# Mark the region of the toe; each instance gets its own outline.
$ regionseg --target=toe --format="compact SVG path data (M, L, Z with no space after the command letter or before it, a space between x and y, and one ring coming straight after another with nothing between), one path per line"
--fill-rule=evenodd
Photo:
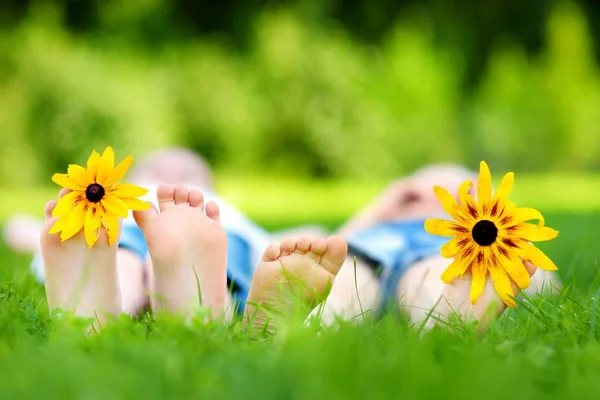
M327 238L326 243L326 249L321 258L320 264L332 274L336 275L344 262L347 255L347 244L345 240L340 236L334 235Z
M535 273L537 269L538 268L529 261L524 261L524 265L530 277L532 277Z
M199 190L195 189L191 189L188 196L190 206L197 208L203 209L204 205L204 198L203 193Z
M46 220L49 220L51 217L52 219L52 212L54 209L57 203L55 200L51 200L47 202L44 209L44 213Z
M261 260L265 262L274 261L278 259L281 253L281 249L279 245L280 244L270 244L266 249Z
M283 240L280 245L281 249L282 256L288 255L292 253L293 253L297 246L298 240L292 237L288 237Z
M213 220L217 222L220 222L220 210L217 204L216 203L211 201L206 204L205 211L207 216Z
M310 250L312 241L310 237L306 236L303 236L298 240L297 245L295 251L297 253L304 254L308 252Z
M164 185L160 185L157 190L157 199L159 206L161 212L174 206L174 189L172 186Z
M189 192L188 187L184 185L178 185L175 187L174 194L174 198L175 204L188 204Z
M43 227L40 231L39 238L39 242L41 246L42 252L43 254L46 249L52 246L57 246L61 244L60 233L49 234L49 232L55 224L58 219L57 217L51 217L47 219Z
M60 199L70 192L71 192L71 190L67 188L64 188L59 191L59 199Z
M144 231L146 227L148 222L158 214L158 212L153 204L149 209L142 211L134 211L133 216L139 228Z
M313 240L311 244L309 256L316 260L320 260L322 256L325 252L327 248L327 240L323 238L317 238Z

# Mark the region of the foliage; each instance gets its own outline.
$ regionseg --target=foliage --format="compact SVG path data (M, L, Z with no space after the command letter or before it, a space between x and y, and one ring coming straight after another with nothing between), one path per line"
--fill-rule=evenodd
M242 392L244 397L265 399L325 397L335 399L408 397L415 398L481 399L482 393L489 399L505 399L508 393L515 399L548 398L596 398L600 394L597 382L600 366L597 249L594 241L600 214L590 213L582 215L547 213L547 223L561 231L561 237L542 248L560 267L568 287L557 299L533 298L522 302L516 312L507 313L481 337L472 327L456 322L447 331L437 330L424 334L416 327L393 315L358 326L345 324L337 331L319 331L318 327L289 323L276 338L257 340L247 338L239 325L205 324L198 320L189 322L146 315L138 320L123 317L110 323L100 335L85 336L81 321L74 321L60 314L48 315L43 287L36 283L27 270L27 258L16 256L0 245L0 398L32 398L42 393L46 399L95 398L128 399L133 397L156 398L239 398Z
M468 77L465 55L455 47L439 42L432 22L421 13L403 14L377 45L356 40L346 29L311 12L306 5L262 9L250 27L243 50L215 37L199 36L174 39L150 49L137 45L140 39L126 30L127 22L155 21L160 8L155 1L136 11L112 5L103 12L104 24L116 32L100 29L86 36L75 35L62 28L60 10L40 1L19 24L0 33L0 102L5 106L0 109L0 180L12 183L47 181L49 174L82 157L93 147L114 146L117 151L140 153L162 145L177 144L193 147L207 157L217 168L241 175L268 172L272 174L359 179L388 179L429 162L452 161L474 165L483 158L496 168L535 171L562 170L580 171L598 167L600 158L600 132L595 117L600 114L600 79L586 17L573 2L556 6L547 21L543 51L535 56L509 37L496 43L479 86L464 88Z

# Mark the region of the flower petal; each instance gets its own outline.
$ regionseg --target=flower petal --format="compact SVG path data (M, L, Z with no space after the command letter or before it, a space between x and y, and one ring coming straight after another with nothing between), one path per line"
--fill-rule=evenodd
M472 241L468 238L462 237L457 237L452 239L443 245L440 250L443 257L448 258L453 258L462 250L467 246L472 245Z
M148 190L136 185L126 183L122 183L114 186L111 190L114 195L120 198L129 198L143 196L147 194Z
M434 189L434 193L435 193L447 214L454 219L460 222L467 223L472 223L472 219L467 215L463 211L457 202L454 196L450 194L447 190L441 187L435 186Z
M127 206L122 200L115 196L111 194L107 194L102 198L101 202L105 209L110 213L114 214L119 217L124 218L128 216L129 211Z
M531 244L527 244L522 247L522 256L525 260L529 261L538 268L549 271L554 271L558 270L558 268L551 259L546 256L543 252L536 247Z
M503 177L499 186L495 194L493 199L496 201L504 199L507 199L511 192L514 184L514 173L510 172Z
M487 273L487 269L484 264L478 264L477 262L473 262L471 267L472 277L471 287L470 294L470 300L472 304L475 304L483 292L485 286Z
M85 239L88 246L90 249L96 243L99 237L101 224L100 217L98 214L98 209L96 205L90 205L85 215L84 229Z
M530 278L529 274L522 261L517 257L510 256L508 257L501 256L501 263L502 267L510 277L521 290L528 288L530 285Z
M88 178L88 171L84 167L74 164L70 164L68 167L68 175L71 180L80 186L86 188L91 183Z
M68 215L61 233L61 241L65 241L69 239L78 233L83 228L86 208L86 204L83 202L79 202Z
M505 220L506 216L511 214L509 212L517 207L513 203L509 202L504 199L495 199L491 201L490 206L489 217L492 222L498 222L503 221L505 225L509 222ZM503 225L500 222L499 225Z
M468 229L452 221L434 218L425 220L424 228L427 232L434 235L443 236L455 236L468 233L469 231Z
M82 196L82 191L71 191L63 196L58 202L52 211L52 216L62 216L69 213L73 208L75 204Z
M444 283L449 284L457 277L462 276L466 271L468 267L468 261L458 256L446 269L441 275L441 279Z
M130 209L136 211L142 211L147 210L151 208L151 203L134 198L121 198L122 202Z
M96 180L97 183L103 186L107 186L106 183L107 179L112 172L114 167L114 152L112 147L108 146L105 150L101 157L101 160L98 169Z
M496 291L499 296L506 305L511 308L516 308L516 302L514 298L514 294L511 281L508 277L506 272L498 266L491 266L489 270L491 279L492 279Z
M48 234L56 234L60 232L61 232L65 225L64 224L67 218L66 216L60 216L55 222L51 228L49 229Z
M135 158L131 155L129 155L120 163L115 167L109 175L106 181L106 186L110 186L121 180L125 175L132 164Z
M557 230L545 226L541 227L528 223L523 223L516 226L516 231L513 235L521 237L526 240L534 242L544 241L548 241L553 239L557 237L559 233Z
M113 150L111 146L107 146L101 157L102 157L102 161L108 168L112 170L114 167L114 163L115 155Z
M88 159L87 164L88 177L90 182L97 182L97 174L99 167L101 163L101 157L99 153L94 150Z
M538 210L531 208L516 208L511 211L513 215L511 219L511 224L516 225L526 221L534 220L538 220L538 226L540 227L544 226L545 221L543 216Z
M107 233L109 242L109 246L111 246L116 242L119 235L119 222L118 218L115 214L109 213L104 213L101 217L101 222L105 229Z
M80 185L72 179L66 174L61 174L57 173L52 176L52 181L62 187L77 191L83 191L87 188L85 187Z
M480 163L480 169L478 181L477 186L477 203L481 209L488 204L491 198L492 187L492 183L491 172L486 162L482 161Z
M469 215L474 219L479 219L477 207L475 201L469 191L472 187L472 182L468 181L464 181L460 186L458 191L459 195L459 200L467 215Z

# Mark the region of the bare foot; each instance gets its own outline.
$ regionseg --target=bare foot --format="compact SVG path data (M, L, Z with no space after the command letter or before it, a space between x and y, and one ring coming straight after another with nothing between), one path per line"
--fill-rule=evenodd
M474 319L478 321L478 328L485 329L488 324L498 319L503 312L507 309L507 306L502 300L494 287L493 281L489 275L486 279L486 283L481 297L477 300L476 304L472 304L469 298L472 279L471 273L469 272L461 277L457 278L450 284L446 286L442 294L442 298L438 310L447 310L446 315L453 311L467 321ZM538 269L529 262L524 262L525 266L530 279ZM518 296L521 291L517 285L511 280L514 297Z
M438 323L444 324L452 315L457 316L465 322L478 321L478 329L485 329L487 325L495 320L508 308L496 292L491 277L487 277L483 293L474 306L470 300L470 290L472 278L470 272L466 273L461 277L456 278L449 284L444 284L440 277L451 261L440 256L434 256L426 259L412 266L401 279L396 294L401 308L408 313L413 321L419 323L424 323L428 328ZM534 274L537 268L528 262L524 262L526 269L533 282L536 281ZM521 291L513 281L511 286L516 297Z
M151 305L156 312L161 310L191 316L197 309L200 304L210 308L213 317L221 317L224 313L227 294L226 265L226 252L227 240L225 232L219 221L219 207L211 201L204 206L204 198L202 192L179 185L175 187L162 185L156 190L160 213L154 208L140 212L134 212L134 217L138 225L143 232L147 243L152 261L152 276Z
M279 244L273 244L266 249L262 261L255 272L249 293L244 314L244 322L252 324L253 328L261 331L268 322L268 331L273 332L277 322L277 315L287 315L292 311L296 296L307 306L308 312L314 306L316 301L322 300L327 289L333 282L344 261L347 254L347 243L341 236L332 236L326 239L321 238L313 239L303 237L299 239L287 238Z
M96 244L90 250L85 242L83 230L67 241L61 243L60 234L47 234L57 218L51 216L52 211L56 205L56 201L52 200L47 203L45 209L46 221L41 232L40 241L45 273L45 285L48 303L50 311L59 308L65 311L70 311L79 316L100 318L100 322L108 315L118 315L121 311L121 300L116 265L117 243L109 247L107 233L103 229ZM69 190L63 189L60 193L60 197L64 196Z

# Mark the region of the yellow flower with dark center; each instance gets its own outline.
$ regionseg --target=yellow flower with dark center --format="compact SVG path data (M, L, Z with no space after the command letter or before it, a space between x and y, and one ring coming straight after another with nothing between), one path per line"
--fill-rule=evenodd
M118 237L119 225L119 217L126 218L130 210L145 210L149 208L150 204L135 198L144 195L149 191L138 186L125 183L118 183L125 175L133 161L133 156L128 156L115 167L114 162L114 153L112 147L107 147L102 155L93 151L87 162L87 168L77 165L69 165L67 174L54 174L52 180L59 185L71 191L63 196L58 202L52 213L53 216L58 218L50 230L50 234L60 233L61 241L65 241L74 236L83 229L87 245L91 248L97 242L102 226L107 231L109 245L113 245Z
M470 193L472 182L466 181L459 187L458 202L447 190L435 186L434 191L446 212L454 221L439 219L428 219L425 223L425 230L434 235L454 237L441 248L442 257L455 258L440 278L446 283L451 283L453 279L470 271L472 275L470 301L474 305L484 290L486 278L489 273L498 294L507 306L516 307L511 280L522 290L530 286L530 277L522 261L529 261L539 268L551 271L559 269L541 250L533 246L532 242L553 240L559 232L544 225L544 218L540 212L531 208L519 208L507 199L514 185L514 173L509 173L504 176L496 193L492 196L491 173L486 163L481 161L477 189L477 203ZM537 224L525 222L538 219Z

